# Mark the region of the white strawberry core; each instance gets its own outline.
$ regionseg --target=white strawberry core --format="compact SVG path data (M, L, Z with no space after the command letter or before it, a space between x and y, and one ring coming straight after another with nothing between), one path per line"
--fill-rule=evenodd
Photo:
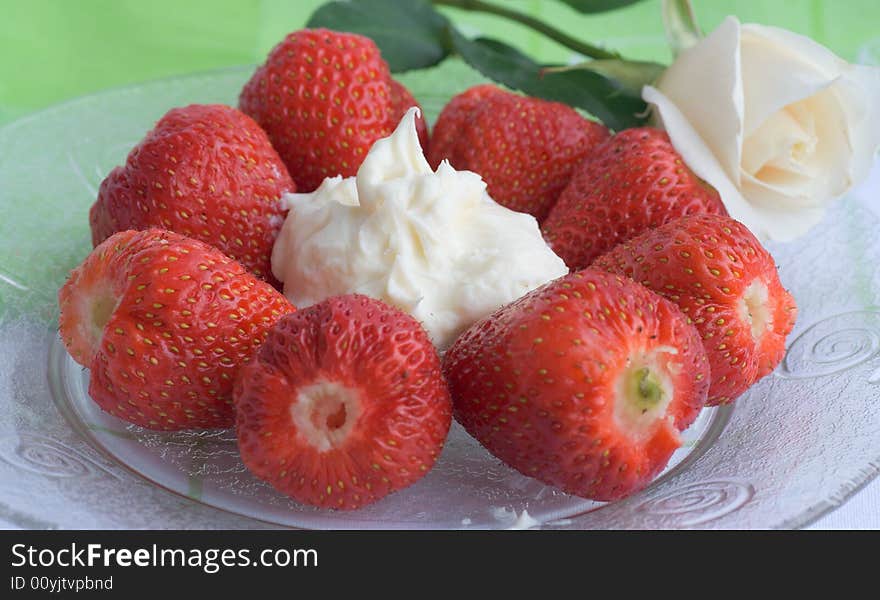
M762 281L755 279L747 288L738 302L738 310L741 320L750 326L753 339L759 341L772 322L772 318L768 303L769 293L767 287Z
M679 364L669 359L661 360L660 354L677 354L677 349L670 347L661 346L646 352L636 352L629 357L627 366L617 380L614 410L615 422L619 429L635 440L644 439L652 433L657 422L665 417L667 409L674 396L674 387L671 375Z
M92 357L98 351L106 326L113 314L120 300L113 293L112 288L108 285L96 285L85 293L80 294L80 303L75 312L80 315L79 324L80 335L88 344L88 351Z
M342 445L354 427L362 412L359 391L332 381L323 380L299 390L296 400L291 407L291 416L299 434L306 442L320 452L326 452Z

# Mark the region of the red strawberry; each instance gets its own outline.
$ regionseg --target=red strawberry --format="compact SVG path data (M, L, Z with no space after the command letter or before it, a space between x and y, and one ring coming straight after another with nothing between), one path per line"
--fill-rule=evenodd
M326 176L350 176L354 175L374 141L391 134L396 125L390 72L373 41L360 35L320 29L303 29L290 34L271 51L264 65L260 66L242 90L239 101L242 110L253 117L266 131L294 178L300 192L310 192L317 188Z
M99 245L71 275L59 292L60 335L75 361L91 369L90 395L103 410L125 420L150 429L173 430L227 427L233 424L232 382L240 366L248 362L274 322L294 307L269 284L254 277L244 267L209 245L172 232L150 229L117 233Z
M619 132L599 147L576 171L568 185L542 225L542 231L547 242L573 271L586 267L598 256L616 245L645 231L685 215L698 213L727 214L718 193L694 174L682 161L665 132L649 128L637 128Z
M429 149L429 136L427 124L421 107L409 91L404 85L391 78L391 86L392 122L395 127L403 117L409 108L415 106L419 108L419 115L416 120L417 133L423 152L427 153Z
M446 104L438 117L434 126L430 149L426 155L431 166L436 169L442 160L451 157L457 142L474 110L487 95L506 93L493 84L482 84L474 86L455 96Z
M270 333L254 362L240 372L235 388L238 440L243 461L256 475L297 500L322 507L354 509L377 500L420 479L430 470L440 453L451 422L450 398L441 374L439 357L424 330L414 318L377 300L358 295L333 297L282 319Z
M101 184L98 199L89 211L93 245L97 245L116 232L131 229L163 228L212 244L262 278L271 278L270 259L273 244L283 222L285 211L279 199L282 193L296 190L286 169L265 134L253 120L236 109L220 105L191 105L170 110L129 154L125 166L115 168Z
M793 328L797 311L794 299L782 286L772 257L744 225L728 217L712 215L694 215L674 221L629 240L596 260L594 266L630 277L676 303L701 334L711 367L711 383L708 405L730 403L758 380L771 372L784 357L786 336Z
M518 471L573 494L597 500L614 500L640 490L663 469L680 442L679 432L691 424L703 406L709 384L707 359L698 334L675 305L626 278L587 268L550 282L471 326L444 356L444 369L452 395L456 419L493 454Z
M545 217L568 182L575 168L595 147L610 135L605 127L582 117L574 110L566 105L523 96L485 86L478 86L453 99L435 127L435 145L430 154L430 162L435 168L444 157L457 169L475 171L486 181L490 196L501 204L517 211L530 213L540 221Z

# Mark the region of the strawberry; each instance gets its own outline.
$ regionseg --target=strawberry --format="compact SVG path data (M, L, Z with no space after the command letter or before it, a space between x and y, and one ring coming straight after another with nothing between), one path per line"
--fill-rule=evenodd
M326 508L354 509L375 501L420 479L430 470L439 455L451 423L451 406L448 391L442 378L438 355L424 330L413 317L379 301L359 294L331 298L279 320L258 352L255 361L241 371L235 385L238 441L243 461L256 476L271 483L276 489L302 502Z
M628 276L676 303L701 334L710 363L711 381L708 404L714 405L730 403L759 379L769 374L784 357L786 337L793 328L797 312L794 298L782 287L772 256L743 224L727 217L715 215L694 215L676 220L629 240L597 259L595 267Z
M532 214L540 221L545 217L568 182L575 168L595 147L610 135L605 127L582 117L573 109L563 104L522 96L489 86L478 86L454 98L441 114L434 131L436 145L431 149L429 161L435 168L444 157L457 169L478 172L486 182L489 195L499 203L511 209Z
M542 286L473 325L447 350L443 366L453 399L455 418L491 453L520 472L570 493L596 500L617 500L643 488L661 471L680 442L679 433L693 422L705 401L709 383L707 359L698 334L675 305L625 277L587 269L563 277Z
M249 360L276 320L294 308L271 285L254 277L245 268L210 245L166 230L121 231L101 243L71 275L59 292L60 332L63 342L76 362L91 369L90 395L101 408L119 418L150 429L173 430L227 427L233 424L232 386L235 373Z
M212 244L260 277L271 279L270 258L273 244L283 222L285 210L279 199L282 193L295 191L295 187L286 169L265 134L253 120L236 109L220 105L192 105L170 110L129 154L125 166L115 168L102 182L97 199L89 212L93 244L97 245L116 232L128 229L164 228Z
M423 152L427 153L429 149L429 137L428 128L421 107L412 95L410 91L402 84L391 78L391 99L392 123L396 126L404 116L408 109L414 106L419 108L419 114L416 120L417 133Z
M542 225L542 231L547 242L573 271L586 267L598 256L623 241L682 216L695 213L727 214L718 193L694 174L682 161L665 132L649 128L636 128L619 132L597 148L590 158L580 165L566 188Z
M444 106L434 125L430 148L426 155L431 166L436 169L442 160L452 156L456 144L474 110L486 96L505 93L494 84L482 84L474 86L455 96Z
M400 116L400 109L393 106L392 81L389 69L373 41L360 35L320 29L303 29L290 34L270 52L265 63L257 69L240 94L239 107L255 119L266 131L295 180L300 192L310 192L317 188L325 177L340 175L345 177L354 175L374 141L391 134Z

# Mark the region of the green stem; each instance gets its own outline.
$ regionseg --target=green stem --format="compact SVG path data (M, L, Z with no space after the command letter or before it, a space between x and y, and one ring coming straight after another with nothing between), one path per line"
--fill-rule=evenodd
M697 23L693 7L690 0L662 0L662 16L668 42L673 52L673 56L677 56L682 51L696 44L703 36Z
M564 46L586 56L598 59L606 59L619 58L619 54L609 51L579 40L541 21L521 12L479 0L431 0L433 4L454 7L464 10L484 12L500 16L517 22L533 29Z

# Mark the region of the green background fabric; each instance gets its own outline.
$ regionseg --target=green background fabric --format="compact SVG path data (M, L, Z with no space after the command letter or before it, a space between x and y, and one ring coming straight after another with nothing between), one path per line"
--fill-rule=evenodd
M57 102L110 87L146 80L234 65L257 63L286 33L302 26L322 0L27 0L3 0L0 22L0 123ZM703 30L712 30L727 14L736 14L743 20L781 26L813 37L849 60L880 62L880 0L693 0ZM603 43L631 58L669 59L660 19L660 0L650 0L611 13L595 16L580 15L556 0L495 0L537 16L589 41ZM545 61L568 61L573 53L517 25L496 18L453 10L446 10L466 34L481 33L498 36ZM868 45L873 41L877 54L871 59Z

